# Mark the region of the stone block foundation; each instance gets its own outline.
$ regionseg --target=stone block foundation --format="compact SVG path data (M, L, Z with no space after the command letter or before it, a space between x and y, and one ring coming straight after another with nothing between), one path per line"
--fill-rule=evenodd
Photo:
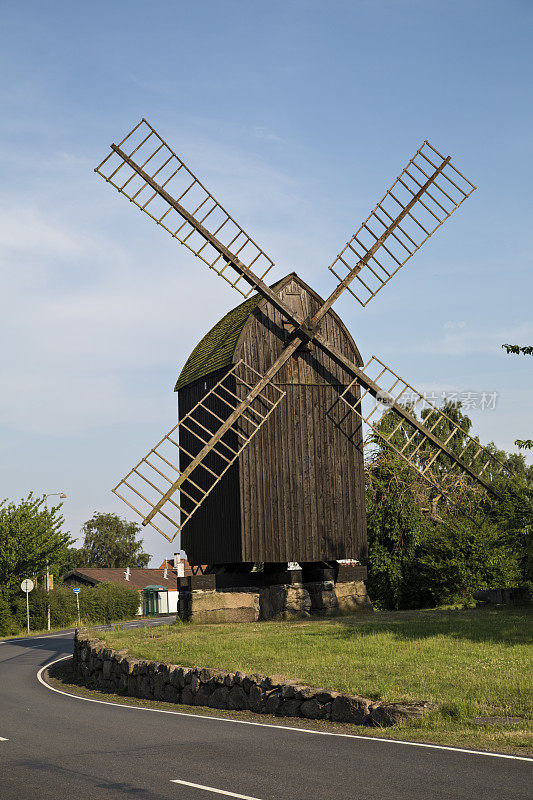
M363 580L340 581L336 583L330 580L305 583L276 584L259 587L243 587L220 590L213 588L196 587L194 580L189 578L187 583L180 584L178 612L181 620L196 623L249 622L264 620L304 618L316 615L350 614L361 611L373 611Z

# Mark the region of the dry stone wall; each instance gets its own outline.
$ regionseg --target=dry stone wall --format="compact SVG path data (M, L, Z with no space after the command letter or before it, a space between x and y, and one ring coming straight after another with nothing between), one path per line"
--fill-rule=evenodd
M106 647L105 643L82 631L76 631L73 662L75 676L88 687L139 698L217 709L242 710L285 717L299 717L382 727L393 725L404 719L422 717L434 707L429 703L389 703L320 688L313 688L278 676L246 675L241 672L234 673L217 669L193 668L139 659L130 655L127 650L113 650Z

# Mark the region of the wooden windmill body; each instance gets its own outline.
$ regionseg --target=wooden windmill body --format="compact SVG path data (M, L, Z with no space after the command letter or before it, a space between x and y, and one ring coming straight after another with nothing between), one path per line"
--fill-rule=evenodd
M338 395L350 382L350 375L315 345L311 344L296 352L276 375L275 382L285 393L283 404L269 418L191 519L182 534L182 545L191 564L270 563L296 562L303 563L363 558L366 554L366 526L361 421L348 431L342 425L343 410L338 407ZM285 347L287 335L282 315L259 296L255 296L226 315L200 342L187 361L176 385L180 418L184 417L220 379L231 365L243 361L263 375ZM323 301L293 272L273 287L284 301L305 316L316 311ZM349 358L362 366L360 354L350 334L336 314L330 314L324 322L324 333Z
M113 490L141 519L171 541L180 533L191 564L219 566L298 563L306 565L364 557L366 549L362 440L362 424L421 475L432 497L450 504L458 497L500 496L499 479L501 461L375 355L364 364L350 335L331 307L346 291L364 308L477 188L426 140L330 265L338 284L324 301L294 273L270 287L264 280L274 264L145 119L141 120L96 168L96 172L247 299L219 322L193 351L178 380L179 420L126 475Z

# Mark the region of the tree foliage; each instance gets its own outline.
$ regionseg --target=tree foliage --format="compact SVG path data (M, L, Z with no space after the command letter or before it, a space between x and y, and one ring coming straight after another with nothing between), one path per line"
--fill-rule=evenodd
M528 526L532 523L533 469L526 467L523 457L498 452L492 444L489 449L518 473L511 481L503 482L504 501L488 508L488 517L481 527L457 511L453 502L469 497L471 506L482 501L483 495L474 481L469 486L449 484L449 494L446 499L413 467L409 466L381 437L374 432L369 439L374 448L366 466L367 487L369 592L374 602L388 608L408 608L469 601L476 590L519 585L527 580L531 541ZM471 420L462 413L460 404L447 404L443 409L453 422L471 435ZM390 410L380 421L381 431L386 437L398 424L398 418ZM409 434L401 425L390 442L397 447ZM433 478L446 481L447 464L442 462ZM422 464L426 457L422 446L416 453ZM460 450L464 443L457 437L451 446ZM446 438L446 430L438 430L439 438Z
M503 344L502 347L506 350L507 354L514 354L533 355L533 346L523 346L508 344Z
M76 566L111 568L134 567L147 567L151 556L142 551L142 542L136 538L140 531L140 526L133 522L129 522L112 513L103 513L95 512L92 518L85 523L82 529L84 536L84 543L78 554L70 554L73 561L77 561Z
M502 348L506 350L507 354L526 355L533 355L533 346L523 346L511 344L503 344ZM533 440L529 439L522 440L520 439L515 440L515 445L520 449L529 450L533 449Z
M367 469L367 496L369 591L373 601L387 608L398 608L411 607L421 604L421 588L416 568L416 552L424 536L424 520L422 516L414 471L387 446L383 445L377 451Z
M533 585L533 465L527 465L522 454L509 454L499 451L499 458L505 458L509 471L509 478L498 487L503 496L502 500L491 507L489 514L489 521L498 528L502 541L516 553L522 576L523 581Z
M61 565L59 574L63 575L68 572L82 567L87 566L87 557L85 551L81 548L70 547L66 549Z
M20 581L25 578L31 578L38 581L43 579L46 572L46 560L52 574L58 575L67 550L72 541L68 532L61 531L65 520L61 514L61 504L47 509L44 497L37 497L30 493L27 498L23 498L18 504L4 500L0 505L0 592L6 599L16 592L20 592Z

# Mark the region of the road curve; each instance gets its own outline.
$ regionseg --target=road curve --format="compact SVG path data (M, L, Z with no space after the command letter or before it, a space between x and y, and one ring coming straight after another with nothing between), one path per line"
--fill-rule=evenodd
M235 797L247 800L355 800L502 800L532 800L533 761L413 746L354 737L329 736L267 726L230 723L200 716L165 714L85 701L51 691L36 680L38 670L48 663L72 652L72 632L0 642L0 800L57 800L64 797L79 800L207 800L218 797Z

